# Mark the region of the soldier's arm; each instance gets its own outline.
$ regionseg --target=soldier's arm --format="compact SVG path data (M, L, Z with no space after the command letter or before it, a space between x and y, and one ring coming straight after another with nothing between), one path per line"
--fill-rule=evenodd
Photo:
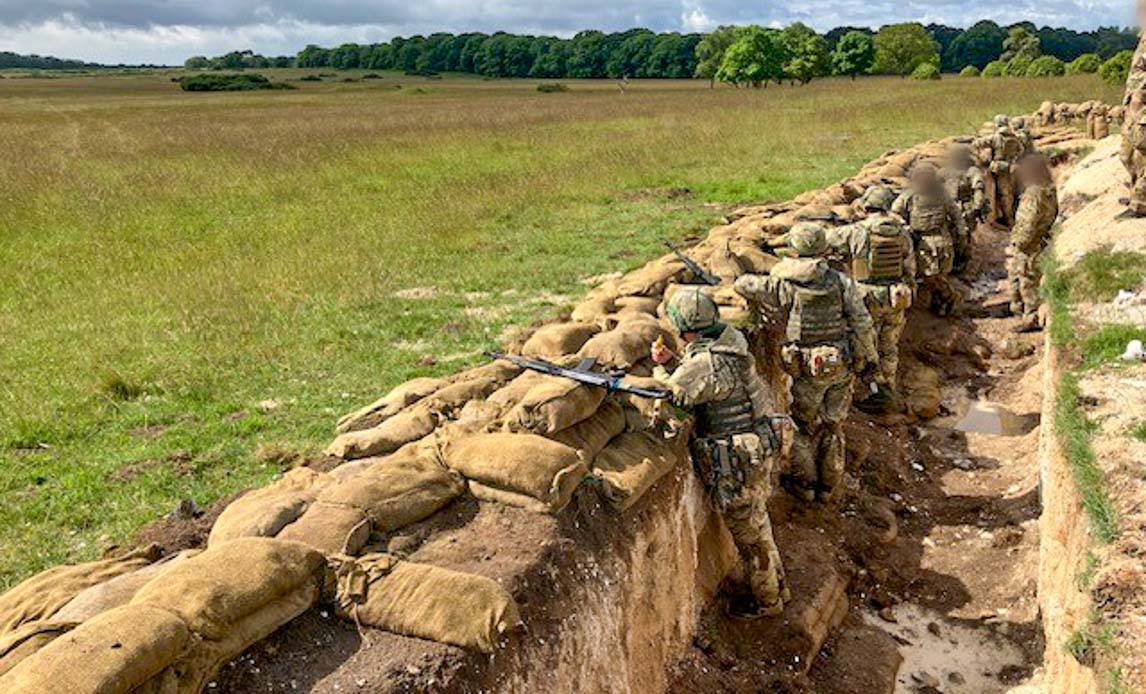
M671 400L674 405L686 409L708 402L715 398L715 380L709 356L702 355L684 359L671 374L662 366L655 367L653 375L671 394Z
M961 238L967 234L966 225L958 206L952 201L948 199L947 209L947 213L949 220L953 227L958 237Z
M733 287L737 294L745 298L751 304L763 305L777 309L781 308L781 298L779 289L780 281L775 278L765 275L745 274L735 280Z
M869 363L875 363L878 359L878 353L875 346L873 323L869 312L866 307L855 282L850 278L840 275L844 285L844 308L848 323L853 335L853 349L857 356Z
M986 184L981 171L975 170L971 177L972 183L972 204L976 210L982 209L986 203Z
M903 262L904 274L904 282L914 290L917 284L916 280L917 266L914 245L914 241L911 234L905 229L901 236L904 247L905 258Z
M896 199L892 206L892 212L907 221L910 215L910 208L909 204L910 200L910 192L904 192Z
M853 257L854 253L852 246L852 239L853 233L858 230L854 224L837 227L827 228L825 236L828 244L832 251L849 257Z

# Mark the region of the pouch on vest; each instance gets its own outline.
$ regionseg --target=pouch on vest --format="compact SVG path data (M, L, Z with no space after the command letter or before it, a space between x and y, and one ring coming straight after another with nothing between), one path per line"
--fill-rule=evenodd
M890 304L893 309L898 310L905 310L911 307L913 300L913 293L910 287L905 284L899 283L890 286L889 291Z

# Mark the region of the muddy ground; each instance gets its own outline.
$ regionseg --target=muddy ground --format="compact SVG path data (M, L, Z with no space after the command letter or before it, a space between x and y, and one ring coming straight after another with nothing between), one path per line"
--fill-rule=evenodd
M814 644L795 643L810 618L800 610L831 610L831 605L796 604L781 618L750 623L726 618L720 603L710 609L692 650L675 671L675 691L736 692L785 691L837 694L860 692L1004 692L1031 678L1041 661L1043 645L1036 603L1039 516L1037 449L1041 397L1040 334L1014 335L1015 320L1006 316L1004 233L985 228L976 233L976 257L962 285L969 299L953 318L940 318L914 307L902 345L901 380L910 381L921 366L939 371L938 417L925 421L902 415L869 416L854 408L847 426L848 473L846 491L836 508L796 505L784 494L773 500L774 526L795 592L814 590L834 573L846 577L849 609L841 625L809 664Z

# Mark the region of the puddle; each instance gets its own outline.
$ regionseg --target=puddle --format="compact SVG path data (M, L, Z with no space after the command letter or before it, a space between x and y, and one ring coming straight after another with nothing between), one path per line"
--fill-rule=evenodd
M895 689L896 694L906 694L920 691L922 680L938 681L936 689L946 694L990 694L1008 692L1015 684L1004 682L999 676L1025 666L1025 657L1017 645L984 628L973 628L949 621L940 613L911 604L899 604L893 611L897 623L888 623L872 613L865 613L864 621L892 635L904 660L897 677Z
M973 403L965 415L953 427L959 431L1005 437L1022 436L1030 432L1039 425L1040 417L1038 413L1019 415L1001 405L987 401L978 401Z

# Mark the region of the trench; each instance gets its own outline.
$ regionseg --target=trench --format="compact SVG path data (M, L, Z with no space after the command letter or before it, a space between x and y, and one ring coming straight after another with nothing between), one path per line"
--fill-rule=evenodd
M1046 643L1040 611L1040 441L1044 403L1044 335L1013 333L1017 320L1006 315L1005 232L982 226L974 233L975 256L958 284L966 300L953 316L939 317L918 306L911 310L901 346L900 381L908 413L873 415L854 407L847 425L847 472L840 498L830 507L799 503L777 487L769 508L794 597L781 617L749 621L727 618L719 585L736 563L729 535L687 465L660 481L639 504L622 516L603 510L592 494L578 494L569 512L550 517L470 500L457 504L426 526L403 531L415 540L411 559L488 576L503 586L519 601L524 628L492 656L378 631L362 631L314 609L225 667L212 688L217 691L374 691L813 692L819 694L918 692L977 693L1041 691ZM761 371L778 389L779 371L769 336L754 335Z

